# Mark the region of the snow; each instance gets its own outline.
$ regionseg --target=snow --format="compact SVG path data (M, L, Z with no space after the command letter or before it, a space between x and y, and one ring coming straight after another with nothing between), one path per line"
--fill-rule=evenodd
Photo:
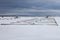
M7 24L7 25L0 25L0 40L60 40L60 17L48 17L48 18L45 18L45 17L18 17L18 18L12 17L11 18L9 17L7 18L7 17L4 17L2 18L2 17L0 18L0 24L4 23L3 24ZM30 23L32 19L34 19L32 22L37 20L39 22L41 23L39 25L36 25L36 24L33 25L33 24L32 25L28 23L28 24L25 25L23 24L21 25L21 24L17 23L17 21L21 21L21 22L24 22L24 20L26 21L26 20L29 20ZM12 22L14 22L14 24ZM17 24L19 24L18 26ZM38 20L41 20L41 21ZM9 23L12 23L12 24ZM36 19L36 18L38 18ZM48 24L48 23L50 23ZM7 19L8 19L8 20ZM8 24L9 24L9 25ZM12 25L13 24L13 25ZM50 24L50 25L49 25Z
M55 19L53 18L39 17L17 17L19 18L11 17L2 17L4 18L0 18L1 19L0 22L1 25L47 25L45 24L50 25L57 25Z

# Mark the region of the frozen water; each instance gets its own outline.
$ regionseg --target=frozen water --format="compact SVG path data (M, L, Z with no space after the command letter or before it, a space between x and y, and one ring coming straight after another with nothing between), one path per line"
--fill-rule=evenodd
M43 17L19 17L17 18L13 17L9 18L11 17L6 18L8 17L2 17L4 18L0 17L0 24L10 24L8 25L0 25L0 40L60 40L60 17L47 17L49 18ZM25 23L23 22L27 23L25 22L34 22L35 23L35 21L39 21L35 24L33 25L30 25L29 23L26 25L20 25L20 23L21 22ZM35 25L39 23L40 23L39 25ZM13 25L9 25L12 23ZM48 25L49 22L50 25ZM19 25L15 25L18 24L19 24ZM13 22L14 22L15 23L13 23ZM28 26L28 24L29 24L29 25ZM42 24L42 25L41 26L41 24Z

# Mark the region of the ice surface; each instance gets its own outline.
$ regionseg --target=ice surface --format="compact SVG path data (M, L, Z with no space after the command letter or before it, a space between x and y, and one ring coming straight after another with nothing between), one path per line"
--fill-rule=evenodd
M11 18L7 18L3 17L5 18L0 18L0 24L3 23L4 24L8 24L9 23L9 25L0 25L0 40L60 40L60 17L47 17L49 18L41 17L31 17L33 18L29 17L30 18L26 17L22 17L16 18L15 17ZM38 22L42 23L38 25L29 25L31 24L27 25L29 24L25 25L15 25L19 23L16 22L19 21L23 21L21 22L27 21L31 22L30 21L33 20L32 22L38 20ZM12 23L13 22L17 23L14 25L10 25L10 23ZM49 22L51 25L48 25ZM41 21L40 22L40 20L41 20ZM41 26L41 24L42 24L42 25ZM53 26L53 24L54 24L54 25Z
M11 17L0 17L0 24L3 25L57 25L56 22L55 18L51 18L41 17L17 17L19 18Z

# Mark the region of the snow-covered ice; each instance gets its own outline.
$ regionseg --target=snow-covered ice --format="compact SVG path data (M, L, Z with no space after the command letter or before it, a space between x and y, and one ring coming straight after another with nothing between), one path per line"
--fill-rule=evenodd
M13 17L0 17L0 24L3 25L58 25L55 19L56 18L52 18L40 17L17 17L19 18Z
M16 18L14 17L0 17L0 40L60 40L60 17L55 16L57 17L50 16L52 17L49 16L48 18L44 17L20 17Z

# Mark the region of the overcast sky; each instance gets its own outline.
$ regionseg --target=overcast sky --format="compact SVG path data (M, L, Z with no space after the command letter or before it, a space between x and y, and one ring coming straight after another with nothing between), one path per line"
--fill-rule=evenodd
M54 11L59 10L60 12L60 0L0 0L0 14L5 14L3 15L8 14L13 14L11 13L15 14L19 14L17 15L22 14L26 14L24 15L29 14L33 15L31 14L33 13L23 13L25 12L21 13L17 10L21 10L19 11L23 10L27 10L31 9L34 10L32 9L37 10L56 10ZM39 14L39 13L38 12L38 14ZM40 12L40 14L41 14L41 13Z
M22 8L28 8L37 7L41 7L51 9L60 9L60 0L0 0L0 7L4 8L8 8L6 7L11 8L19 8L17 7Z

